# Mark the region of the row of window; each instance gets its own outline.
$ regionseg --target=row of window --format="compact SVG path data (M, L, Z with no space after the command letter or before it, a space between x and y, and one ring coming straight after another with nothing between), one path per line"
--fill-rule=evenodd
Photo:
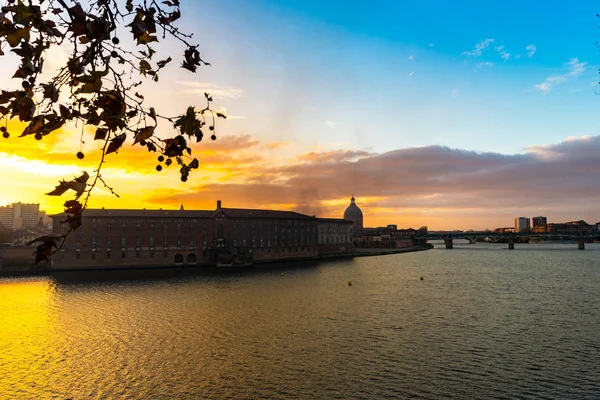
M194 263L196 259L196 258L195 254L190 254L192 255L188 255L188 261L189 263L192 259ZM135 255L136 259L141 257L141 253L136 251ZM106 259L110 259L111 257L111 252L107 252L106 255ZM127 253L125 252L121 252L121 258L126 258ZM149 258L154 258L155 254L154 252L150 252L149 254ZM81 259L81 253L76 253L76 259ZM96 253L91 253L91 259L96 259ZM168 252L166 251L162 254L164 254L164 258L168 258ZM204 251L202 256L206 256L206 251ZM60 257L64 260L65 257L64 254Z
M301 246L313 244L317 244L316 238L308 238L306 241L304 237L299 238L282 238L274 238L272 241L270 237L265 238L261 237L259 238L253 237L251 241L244 239L239 241L236 239L228 241L229 245L238 246L251 246L255 248L287 246L291 245L296 246ZM78 235L75 238L75 249L81 252L82 242L82 237ZM91 246L93 252L98 248L98 241L96 236L91 236ZM148 242L149 247L152 251L157 245L155 237L151 236ZM135 240L135 247L138 251L142 246L142 242L141 237L137 236ZM182 249L182 236L178 235L176 239L176 249ZM107 237L105 243L105 249L111 249L113 244L111 237ZM121 249L124 250L127 248L127 241L126 237L121 237L120 244ZM196 244L194 235L190 235L189 248L195 249ZM162 243L163 249L169 249L168 237L164 235ZM225 241L222 239L217 239L217 247L225 247ZM203 248L207 249L207 241L203 240ZM329 243L329 238L327 238L327 243ZM341 238L339 243L342 243ZM336 237L336 244L338 242Z
M140 232L142 230L142 226L140 224L136 224L135 228L136 232ZM97 233L98 231L98 227L96 224L92 224L92 232ZM127 230L127 225L122 223L121 228L121 232L125 233ZM106 232L112 232L112 224L108 224L106 227ZM150 224L149 228L153 232L155 232L156 228L155 224ZM182 229L181 224L178 224L176 228L178 233L181 233ZM166 233L168 230L168 225L164 223L163 227L163 231ZM203 225L203 230L205 231L207 230L206 225ZM195 225L192 225L192 230L195 230ZM67 228L62 226L61 230L65 230Z
M352 228L350 228L339 226L331 226L323 227L324 226L320 227L320 233L349 233L349 235L352 231Z
M240 230L244 231L248 231L249 225L248 227L244 226L238 227L234 224L233 228L235 232ZM341 227L333 230L330 227L326 232L337 232L341 233L345 231ZM135 232L140 232L143 227L139 224L135 224ZM304 228L302 227L299 229L294 229L293 233L299 233L304 234ZM150 224L149 228L152 233L156 231L156 224ZM100 230L95 223L92 227L92 232L96 233ZM127 224L121 224L121 232L127 232ZM112 232L112 224L108 224L106 227L106 232ZM280 226L276 225L271 227L270 231L278 231ZM316 232L316 227L312 227L312 231L309 226L306 233ZM178 233L182 233L182 227L179 223L176 228ZM168 225L164 224L162 227L163 232L168 232ZM292 233L291 225L287 227L288 233ZM283 225L280 232L285 233L286 229ZM62 225L61 229L64 233L66 226ZM207 227L203 224L203 230L207 232ZM253 225L251 228L255 230L259 227ZM325 233L324 228L321 228L320 233ZM195 225L192 225L192 230L195 230Z
M319 239L319 243L321 244L338 243L350 243L350 238L348 237L340 237L336 236L332 238L331 239L328 235L324 240L321 236Z
M146 223L177 223L181 224L185 223L190 224L197 224L197 219L181 218L141 218L119 217L92 217L92 223L106 223L110 224L112 223L119 222L123 223L130 222L141 224ZM210 218L204 218L199 220L204 226Z
M311 249L310 247L301 247L300 250L301 248L300 252L311 251L317 251L317 248L315 247ZM287 249L289 253L293 252L295 248L289 247ZM286 248L284 247L285 248L281 248L281 253L286 253ZM275 249L274 253L280 253L279 248L275 248L274 251ZM295 249L296 254L298 251L299 253L299 249L297 246ZM269 247L268 251L269 255L271 253L271 249Z
M317 251L316 247L311 248L307 247L296 248L288 247L287 250L288 253L294 252L304 252ZM281 253L286 253L286 247L280 249L278 248L274 249L274 253L279 253L281 249ZM128 252L122 251L121 254L121 258L126 258ZM97 259L97 253L93 252L91 255L91 259ZM106 259L111 259L111 252L106 252ZM140 258L141 254L139 251L135 253L135 258ZM149 258L154 258L155 254L154 252L149 252ZM76 253L76 259L81 259L82 253ZM163 252L164 258L168 258L168 251ZM188 261L190 260L190 256L192 256L195 263L195 255L188 255ZM271 249L269 247L268 251L269 255L271 253ZM202 256L206 256L206 251L204 251ZM64 260L65 257L63 253L61 257Z
M144 218L112 217L91 217L93 225L97 223L100 224L105 223L109 224L121 222L123 224L129 223L144 224L154 224L158 223L167 224L171 224L175 223L193 225L197 223L197 219L179 218ZM281 226L310 226L315 227L315 221L298 220L294 219L290 220L272 219L267 218L247 219L229 219L219 218L215 220L221 223L228 222L232 223L236 226L244 227L249 226L268 226L272 225ZM203 218L199 221L204 227L209 221L213 220L210 218Z

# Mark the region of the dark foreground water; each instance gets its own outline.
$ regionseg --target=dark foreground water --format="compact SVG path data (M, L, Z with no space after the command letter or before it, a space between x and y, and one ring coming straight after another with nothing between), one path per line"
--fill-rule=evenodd
M505 245L476 245L457 245L454 250L436 249L424 252L314 264L242 271L187 273L154 270L145 278L138 272L60 274L52 277L0 280L0 399L172 399L224 398L228 399L289 398L319 399L444 398L471 399L519 398L600 399L600 246L588 244L586 251L576 251L576 245L518 245L515 251L504 250Z

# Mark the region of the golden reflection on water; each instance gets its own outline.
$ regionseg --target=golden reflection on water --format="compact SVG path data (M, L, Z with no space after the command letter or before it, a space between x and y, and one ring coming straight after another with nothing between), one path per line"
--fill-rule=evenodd
M55 288L52 282L44 280L20 280L0 281L0 398L10 398L16 394L22 398L29 398L36 393L40 394L40 388L50 388L52 384L52 365L56 356L56 348L54 344L57 319L57 314L55 305L56 297Z

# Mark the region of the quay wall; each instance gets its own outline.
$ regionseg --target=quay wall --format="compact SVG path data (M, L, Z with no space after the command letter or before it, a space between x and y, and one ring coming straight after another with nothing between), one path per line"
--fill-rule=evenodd
M53 256L62 259L60 263L41 263L37 265L33 265L33 248L18 248L3 252L3 262L0 266L0 276L5 275L41 273L50 271L128 269L191 267L215 267L215 263L209 253L182 251L154 251L124 252L125 256L120 252L111 253L110 258L103 253L97 253L93 259L90 253L82 254L77 258L76 254L58 253ZM253 264L264 264L282 262L334 259L385 255L427 250L433 248L431 244L426 245L392 249L356 248L351 252L341 252L340 246L335 253L335 246L320 254L312 248L298 248L299 252L291 251L271 254L270 258L267 249L255 252ZM177 261L183 258L183 262L175 262L175 256L182 255ZM196 256L196 261L193 260L192 254Z

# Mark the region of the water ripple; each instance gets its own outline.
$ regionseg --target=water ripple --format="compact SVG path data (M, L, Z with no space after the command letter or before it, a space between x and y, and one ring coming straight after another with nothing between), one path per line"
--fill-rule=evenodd
M459 245L452 251L435 250L426 252L320 264L316 267L267 269L236 273L153 273L152 280L130 272L121 280L118 272L70 275L36 279L0 279L0 399L209 398L253 399L258 398L340 399L409 398L564 399L597 398L600 391L599 351L600 311L600 272L594 251L568 252L538 246L524 251L504 252L479 244L463 249Z

